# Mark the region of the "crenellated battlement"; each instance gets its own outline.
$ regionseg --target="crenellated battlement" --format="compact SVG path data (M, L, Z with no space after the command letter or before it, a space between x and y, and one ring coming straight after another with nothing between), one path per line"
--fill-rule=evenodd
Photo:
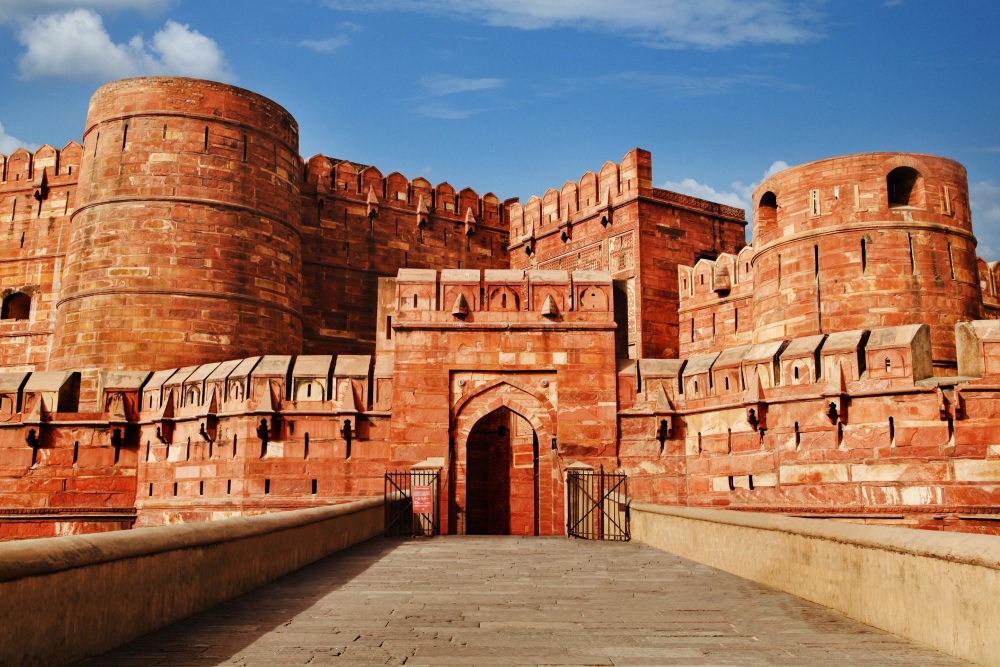
M365 204L368 216L377 215L382 208L413 214L415 220L421 216L444 218L473 225L480 225L496 228L505 226L504 203L493 193L480 195L468 187L457 192L447 181L434 186L426 179L419 177L410 180L398 172L385 175L376 167L316 154L305 163L304 182L312 186L317 196L342 199Z
M606 210L610 216L610 209L641 196L648 196L653 192L651 156L648 151L636 148L628 152L619 163L607 161L598 172L587 171L578 181L568 181L558 190L549 187L541 198L534 194L523 204L516 202L508 206L513 244L522 243L526 237L537 236L549 229L564 228L568 225L580 223Z
M71 176L74 182L78 176L82 159L83 147L78 142L72 141L60 150L46 144L40 147L33 153L21 147L8 156L0 154L0 193L7 191L42 185L43 173L46 180L58 178L61 183Z

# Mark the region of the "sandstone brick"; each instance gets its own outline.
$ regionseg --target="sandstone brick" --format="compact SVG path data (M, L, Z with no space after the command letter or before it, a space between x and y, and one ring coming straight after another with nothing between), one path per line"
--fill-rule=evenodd
M779 469L780 484L805 484L828 483L840 483L849 481L849 466L845 464L831 464L793 465L782 465Z

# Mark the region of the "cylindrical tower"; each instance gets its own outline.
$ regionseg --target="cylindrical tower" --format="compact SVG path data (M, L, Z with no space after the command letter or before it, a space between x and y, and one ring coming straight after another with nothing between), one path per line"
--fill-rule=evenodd
M263 354L301 353L301 250L299 185L301 173L296 120L279 105L253 92L213 82L167 77L122 80L99 88L90 101L76 209L72 216L50 368L160 369Z
M932 330L932 356L940 374L955 368L954 323L981 317L982 298L977 277L976 241L971 231L966 170L955 161L928 155L889 153L873 153L826 159L785 170L765 180L754 192L754 293L755 343L837 331L926 323Z

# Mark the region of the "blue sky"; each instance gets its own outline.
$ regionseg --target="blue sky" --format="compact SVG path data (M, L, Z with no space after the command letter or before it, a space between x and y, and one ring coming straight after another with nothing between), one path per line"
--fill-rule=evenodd
M142 74L174 74L224 80L264 94L286 107L300 122L302 155L325 154L479 191L526 200L640 146L653 152L654 184L746 208L754 184L775 169L836 155L874 151L914 151L948 156L967 166L979 253L991 262L1000 258L1000 38L1000 3L995 0L631 0L626 3L591 0L0 0L0 152L47 143L60 147L81 136L90 93L107 80Z

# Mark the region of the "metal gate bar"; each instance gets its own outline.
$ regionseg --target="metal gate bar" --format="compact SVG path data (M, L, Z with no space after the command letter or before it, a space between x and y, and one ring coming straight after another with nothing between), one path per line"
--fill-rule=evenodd
M410 470L408 471L386 471L384 485L385 536L425 536L438 535L440 531L439 510L440 486L440 470ZM430 487L431 512L414 512L413 487Z
M571 470L567 472L567 534L572 537L597 540L630 541L627 478L625 473L605 472L602 467L599 472L588 470Z

